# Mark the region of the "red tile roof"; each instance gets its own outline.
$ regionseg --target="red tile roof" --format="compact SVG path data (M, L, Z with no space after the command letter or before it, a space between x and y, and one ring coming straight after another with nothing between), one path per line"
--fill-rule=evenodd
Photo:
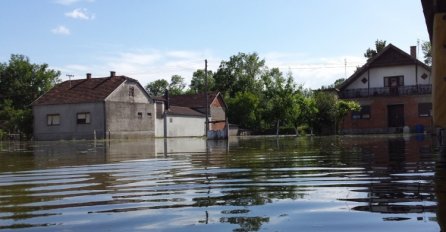
M32 105L43 105L66 104L82 103L95 102L103 101L108 96L120 85L127 80L135 80L125 76L115 76L111 77L95 78L66 81L56 85L50 90L46 93L33 102Z

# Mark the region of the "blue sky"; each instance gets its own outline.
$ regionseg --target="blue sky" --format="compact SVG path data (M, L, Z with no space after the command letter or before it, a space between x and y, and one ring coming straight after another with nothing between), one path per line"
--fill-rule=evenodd
M256 52L265 59L268 67L278 67L284 72L292 71L296 82L310 88L315 88L333 83L336 79L351 75L356 66L364 64L363 52L369 47L373 47L375 39L382 39L408 52L411 45L417 45L417 41L427 41L428 37L420 0L256 0L84 0L2 0L0 4L0 62L7 62L11 54L22 54L27 56L35 63L47 63L50 67L61 71L63 80L67 79L67 74L73 74L75 79L83 78L87 72L96 77L107 76L110 71L138 79L143 85L160 78L168 80L172 74L182 75L189 84L193 71L204 66L204 59L208 60L210 70L216 71L221 61L240 52Z

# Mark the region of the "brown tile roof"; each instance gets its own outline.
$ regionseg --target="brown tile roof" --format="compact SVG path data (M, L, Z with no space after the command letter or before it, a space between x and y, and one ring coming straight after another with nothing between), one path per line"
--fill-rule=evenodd
M206 107L206 102L205 93L197 93L199 94L181 95L173 96L169 96L170 105L177 106L187 107L192 108L202 108ZM208 95L208 103L211 104L214 99L219 95L219 92L209 92Z
M169 110L168 111L168 115L175 115L190 116L194 116L205 117L205 114L203 114L197 111L187 107L174 106L170 106Z
M137 81L125 76L114 76L112 77L95 78L66 81L61 83L54 86L53 88L33 102L32 105L42 105L65 104L83 103L103 101L108 96L120 85L127 80Z

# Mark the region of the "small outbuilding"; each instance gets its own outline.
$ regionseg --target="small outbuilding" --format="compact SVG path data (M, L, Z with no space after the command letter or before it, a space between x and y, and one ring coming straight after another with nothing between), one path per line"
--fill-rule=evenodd
M220 92L209 92L206 99L206 93L191 94L172 96L164 96L154 98L156 103L156 136L162 138L166 132L166 137L204 136L210 139L220 139L228 137L228 125L226 115L227 107ZM208 111L208 130L206 133L206 111ZM166 120L163 119L165 115Z

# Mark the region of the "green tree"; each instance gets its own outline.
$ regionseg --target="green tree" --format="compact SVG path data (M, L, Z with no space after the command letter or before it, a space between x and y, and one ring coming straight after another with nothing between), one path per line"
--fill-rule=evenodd
M338 131L340 126L341 126L340 122L342 121L342 125L343 124L345 116L350 112L353 111L359 111L361 107L360 107L359 103L355 101L345 100L338 99L335 106L336 111L335 118L336 127L336 131Z
M314 96L315 101L317 109L317 114L315 123L318 133L325 134L336 134L340 126L340 123L350 111L356 111L360 109L360 105L355 101L345 100L338 99L337 95L333 92L325 91L317 91Z
M260 99L258 95L248 92L239 92L232 98L227 98L226 102L228 106L228 117L232 123L238 124L241 128L249 128L254 129L258 127L259 117L258 111L259 107Z
M381 40L377 39L375 42L375 48L368 48L364 54L364 58L365 57L369 59L373 58L376 55L383 50L386 46L386 42L385 40Z
M291 73L288 74L286 79L277 67L265 72L262 78L264 84L263 105L263 114L265 118L270 122L274 122L276 125L276 135L278 135L281 122L285 122L289 120L293 115L298 113L299 109L294 95L295 93L295 84Z
M169 85L168 81L167 81L163 79L159 79L149 83L145 86L146 91L151 95L154 96L159 96L163 95L165 90L167 89Z
M5 63L0 66L0 93L3 95L4 99L8 99L12 100L12 106L17 109L20 108L24 108L30 105L38 97L49 90L53 85L60 81L58 77L60 76L60 71L49 69L47 64L34 64L30 63L29 58L23 55L14 55L11 55L11 57L8 64Z
M430 41L424 41L421 45L422 51L424 55L424 63L429 66L433 65L432 64L432 50Z
M183 91L186 86L185 81L184 83L184 78L179 75L174 75L171 77L171 81L169 84L169 94L174 95L180 95L184 93L184 91Z
M5 127L4 129L12 133L16 133L21 132L31 136L32 133L32 114L31 103L59 82L60 71L49 69L47 64L32 64L27 56L14 54L10 58L9 62L0 64L0 122L4 122L0 126Z
M190 86L190 92L193 93L198 93L205 92L205 71L202 69L198 69L193 73ZM209 70L207 72L208 86L208 90L212 90L216 88L214 88L214 83L213 72Z
M307 126L310 130L310 134L313 134L313 130L314 124L317 120L316 120L318 112L318 107L317 109L315 98L312 96L305 96L305 95L302 91L300 89L298 93L294 95L297 103L298 112L295 112L291 118L291 122L296 131L296 135L298 135L298 128L303 125Z
M214 76L215 82L215 89L221 91L225 96L234 97L237 93L241 92L245 92L258 93L261 91L261 84L260 80L261 76L266 69L264 60L259 58L258 54L256 53L247 54L243 53L237 53L239 54L230 57L229 61L222 61L217 71Z
M340 78L336 80L335 81L333 84L326 86L322 86L322 89L329 89L338 88L345 80L345 78Z
M314 93L314 98L316 105L318 113L314 123L316 132L320 134L331 134L335 133L336 104L337 98L335 93L324 91L318 91Z

